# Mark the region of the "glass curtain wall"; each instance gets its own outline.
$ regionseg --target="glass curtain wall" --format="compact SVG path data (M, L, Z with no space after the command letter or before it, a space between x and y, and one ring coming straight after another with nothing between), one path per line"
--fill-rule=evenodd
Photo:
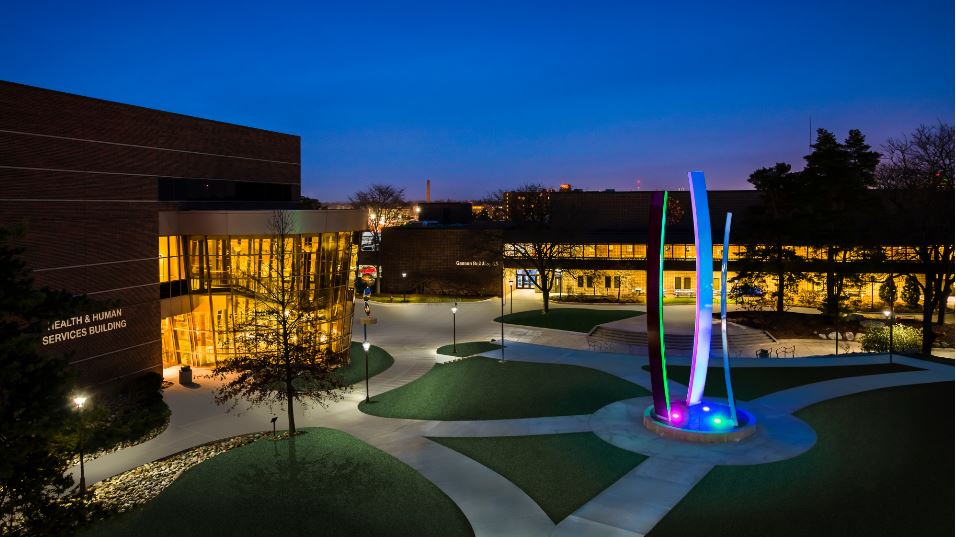
M261 291L278 284L272 281L281 273L287 278L296 274L295 288L299 294L294 301L300 309L308 312L313 329L319 331L323 351L342 357L350 346L352 305L349 296L352 248L351 232L333 232L313 235L294 235L286 238L285 248L288 253L281 268L276 265L274 238L266 236L237 237L187 236L181 238L186 257L179 265L185 267L189 290L187 296L189 312L171 316L162 320L163 355L164 367L175 365L213 366L220 356L232 352L229 342L234 330L268 294Z

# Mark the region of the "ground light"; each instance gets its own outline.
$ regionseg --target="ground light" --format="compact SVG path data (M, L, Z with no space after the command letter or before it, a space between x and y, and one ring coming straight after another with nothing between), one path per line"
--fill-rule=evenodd
M84 455L83 450L85 439L85 425L83 421L83 414L82 412L84 405L88 398L86 395L78 394L73 397L72 401L76 407L79 416L80 422L78 445L79 456L80 460L80 479L79 486L81 494L85 494L86 490L84 460Z

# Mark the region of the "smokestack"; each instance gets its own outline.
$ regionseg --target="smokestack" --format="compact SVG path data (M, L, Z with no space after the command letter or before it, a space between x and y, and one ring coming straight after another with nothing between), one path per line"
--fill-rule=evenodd
M426 179L426 202L430 202L431 201L430 196L430 180Z

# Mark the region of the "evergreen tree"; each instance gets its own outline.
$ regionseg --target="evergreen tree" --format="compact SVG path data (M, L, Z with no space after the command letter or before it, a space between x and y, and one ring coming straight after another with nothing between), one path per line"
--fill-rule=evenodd
M888 306L889 306L895 303L898 295L896 285L892 275L888 275L880 287L879 295L880 299Z
M70 422L69 396L73 385L66 356L40 351L40 338L51 322L74 315L82 309L84 301L66 292L34 287L29 270L19 256L22 250L9 246L10 232L0 229L0 379L0 485L0 535L68 535L81 518L81 504L67 495L74 482L66 473L73 453L61 441L64 425Z
M900 294L900 296L904 303L911 307L915 307L919 305L921 294L920 285L916 277L912 275L908 275L905 280L903 288Z

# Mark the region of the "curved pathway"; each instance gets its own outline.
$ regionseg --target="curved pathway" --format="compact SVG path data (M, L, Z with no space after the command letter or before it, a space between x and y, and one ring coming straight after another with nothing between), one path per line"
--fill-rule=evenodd
M465 421L439 421L380 418L359 412L356 404L366 396L361 382L340 401L324 409L296 405L296 420L299 427L324 426L345 431L407 463L444 491L462 510L477 535L645 535L716 464L743 464L775 450L756 441L748 454L727 458L736 446L722 456L704 446L676 443L649 436L640 441L613 443L651 456L556 526L530 497L507 479L473 460L426 438L430 436L480 437L533 435L593 431L600 435L614 429L613 419L594 419L624 405L647 406L641 399L611 404L593 415L507 420ZM227 414L211 400L215 382L198 376L204 372L197 369L198 389L175 385L163 394L173 413L168 429L148 442L103 456L86 464L87 481L91 483L208 441L267 429L273 413L264 408L252 408L240 414ZM450 341L449 304L372 304L380 323L369 327L369 341L388 350L396 364L370 381L372 395L407 384L428 372L436 362L436 348ZM831 380L774 393L748 403L747 408L771 423L774 416L786 421L795 410L825 399L889 386L953 380L953 368L897 356L898 361L924 370ZM583 366L600 370L649 388L650 380L642 359L629 355L581 351L575 336L545 335L545 339L571 348L553 347L517 342L510 338L521 335L522 327L512 327L507 335L506 359ZM500 336L499 325L489 321L500 312L500 301L460 303L457 332L458 341L487 340ZM848 360L816 358L779 361L740 360L735 366L846 365ZM886 355L852 359L854 364L887 362ZM805 430L799 448L808 449ZM356 322L353 334L361 337L361 329ZM673 390L685 388L672 380ZM485 354L498 359L498 351ZM777 431L786 437L786 426Z

